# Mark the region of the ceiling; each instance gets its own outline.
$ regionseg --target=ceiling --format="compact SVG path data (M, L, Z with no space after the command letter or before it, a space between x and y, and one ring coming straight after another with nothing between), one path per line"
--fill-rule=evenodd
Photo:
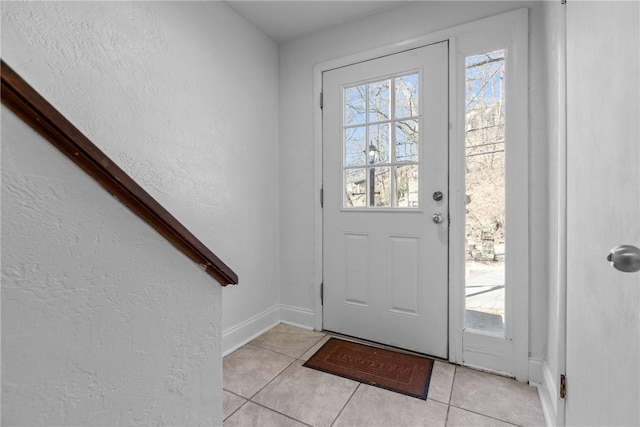
M280 44L342 24L350 22L367 15L399 5L405 0L379 1L326 1L313 1L299 0L277 1L268 0L254 1L229 0L224 2L245 19L277 43Z

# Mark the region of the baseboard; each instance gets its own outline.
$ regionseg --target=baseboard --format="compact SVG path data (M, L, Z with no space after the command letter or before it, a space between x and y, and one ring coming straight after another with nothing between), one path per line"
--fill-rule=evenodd
M315 316L313 311L311 310L290 306L284 305L280 305L281 313L281 322L302 328L312 330L314 329L314 322Z
M555 426L559 424L557 422L558 418L558 392L556 384L557 383L546 362L542 362L542 382L538 388L538 392L541 403L545 421L548 426Z
M227 355L249 342L280 323L281 317L281 310L279 305L277 305L223 332L222 340L223 348L223 356Z
M543 361L538 359L530 358L529 361L529 383L536 386L542 384L543 378L542 369Z

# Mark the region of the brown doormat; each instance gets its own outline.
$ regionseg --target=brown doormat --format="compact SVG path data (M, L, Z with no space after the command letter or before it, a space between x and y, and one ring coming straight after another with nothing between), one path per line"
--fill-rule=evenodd
M426 400L434 361L430 359L373 347L334 338L330 338L303 366L340 376L360 382Z

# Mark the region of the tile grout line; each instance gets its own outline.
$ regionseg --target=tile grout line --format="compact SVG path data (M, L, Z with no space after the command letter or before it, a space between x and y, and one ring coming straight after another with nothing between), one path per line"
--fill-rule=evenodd
M457 367L456 365L452 365L454 366L454 371L452 380L451 387L449 395L447 404L450 406L453 393L454 387L457 371Z
M292 356L288 354L279 351L273 350L275 349L265 347L255 344L248 343L244 345L246 346L250 346L275 353L279 355L285 356L291 358L297 359L297 357Z
M245 400L240 406L230 413L227 417L223 418L223 424L225 420L226 421L235 414L249 402L249 400L246 400L245 398Z
M313 348L313 346L308 350L306 351L297 358L297 360L303 363L303 364L307 362L308 362L309 359L314 356L316 352L317 354L317 351L312 354L309 358L305 359L301 358L312 348ZM317 342L314 346L318 344ZM319 349L318 350L319 352Z
M248 399L244 397L237 393L227 389L226 390L223 386L223 391L225 391L241 398L245 400L247 400Z
M271 348L264 347L250 342L244 345L251 345L251 346L266 350L271 351L275 353L289 357L293 357L296 359L303 360L299 358L301 357L308 351L316 345L323 339L324 339L327 334L323 334L325 335L323 336L315 342L309 347L300 354L299 356L295 357L285 353L275 350Z
M283 416L289 419L293 420L306 426L313 427L312 425L305 422L301 420L294 418L293 417L278 411L274 409L264 405L257 402L252 401L250 402L268 410L274 412Z
M446 427L448 424L448 420L451 406L449 405L447 405L447 410L445 420L444 426Z
M294 358L294 360L286 367L281 371L248 399L242 406L246 405L247 401L257 405L286 417L290 419L308 426L311 426L303 421L299 420L253 400L256 396L271 384L294 364L298 361L303 361L298 358ZM292 356L282 353L276 351L272 349L266 348L253 344L248 343L245 345L251 345L255 347L274 352L275 353L289 357L293 357ZM323 336L306 349L300 356L302 356L308 351L321 341L325 336ZM236 410L234 413L238 411Z
M257 346L248 343L240 348L244 348L247 346L258 348L262 350L270 351L276 354L287 357L293 359L291 362L280 371L270 380L266 384L253 394L249 397L245 397L235 392L229 391L231 390L226 390L245 399L250 400L252 399L266 387L278 377L294 363L299 359L294 358L290 356ZM223 386L223 390L225 390L224 385Z
M447 413L445 419L445 426L447 426L450 413L451 405L451 398L452 398L455 381L457 370L457 366L453 364L454 368L453 375L449 394L447 404Z
M472 410L454 405L448 405L451 407L475 414L483 417L488 418L513 426L519 427L523 427L522 424L516 424L512 422L498 418L482 413Z
M301 420L296 419L290 416L273 409L253 400L255 397L272 383L286 371L295 363L301 359L297 358L293 358L294 360L268 382L248 399L247 398L247 402L251 402L255 404L279 414L308 426L308 424ZM289 357L293 357L292 356L282 353L276 351L272 349L265 348L251 343L247 343L246 345L251 345L255 347L274 352L275 353ZM324 336L319 339L300 355L301 356L303 355L324 338Z
M345 403L332 422L330 427L334 427L333 426L336 422L340 416L359 388L362 383L358 382L357 381L357 386L346 401Z
M246 400L242 405L226 418L222 421L226 420L234 414L236 413L249 402L281 415L300 423L309 426L309 424L273 409L253 400L253 398L262 391L269 385L277 378L294 364L298 359L294 359L291 363L280 372L249 398L245 398L244 396L237 395ZM236 395L236 393L230 392Z
M251 396L251 397L247 399L253 402L254 403L258 403L252 400L258 394L262 391L280 376L295 363L298 359L293 358L295 359L291 362L282 370L275 376L270 380L261 388Z
M465 408L455 405L451 403L457 375L457 371L459 367L458 365L454 365L455 369L454 370L454 377L452 383L449 399L449 408L452 407L478 415L509 424L516 426L522 426L519 424L515 424L508 421L504 420L491 416Z
M326 339L327 334L323 332L320 332L324 335L319 339L306 350L296 359L306 362L307 361L300 358L303 356L315 346L319 344L325 337Z

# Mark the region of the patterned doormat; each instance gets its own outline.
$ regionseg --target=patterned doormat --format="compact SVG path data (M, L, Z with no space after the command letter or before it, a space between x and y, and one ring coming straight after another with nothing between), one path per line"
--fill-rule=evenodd
M426 358L377 348L334 338L330 338L303 366L311 368L403 394L426 400L434 360Z

